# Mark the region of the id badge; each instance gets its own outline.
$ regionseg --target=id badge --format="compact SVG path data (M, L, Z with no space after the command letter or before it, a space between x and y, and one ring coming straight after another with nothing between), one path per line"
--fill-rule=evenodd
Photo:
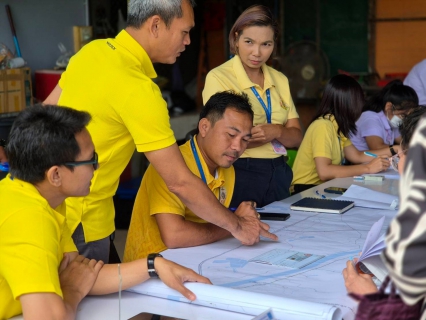
M275 139L271 141L272 146L276 154L287 155L287 151L285 147L278 141Z
M221 187L219 191L219 200L222 205L224 205L226 198L226 189L223 187Z

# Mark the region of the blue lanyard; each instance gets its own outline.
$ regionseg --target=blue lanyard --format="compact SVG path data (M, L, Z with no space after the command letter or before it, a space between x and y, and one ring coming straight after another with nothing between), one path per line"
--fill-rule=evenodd
M195 159L200 175L201 179L207 184L207 182L202 166L199 158L198 153L195 146L194 139L193 137L190 142L193 155Z
M267 123L271 123L271 108L272 110L271 103L270 91L268 88L266 91L267 101L268 105L267 107L261 97L257 91L254 86L250 88L254 94L261 104L265 112L267 120Z

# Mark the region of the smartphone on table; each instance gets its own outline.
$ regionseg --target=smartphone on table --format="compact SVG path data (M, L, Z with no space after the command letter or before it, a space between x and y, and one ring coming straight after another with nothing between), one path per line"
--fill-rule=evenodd
M324 192L329 193L340 194L340 195L344 193L347 189L348 188L336 187L329 187L324 189Z
M260 220L271 220L280 221L284 221L290 218L290 214L288 213L272 213L268 212L258 211L258 213L260 216Z

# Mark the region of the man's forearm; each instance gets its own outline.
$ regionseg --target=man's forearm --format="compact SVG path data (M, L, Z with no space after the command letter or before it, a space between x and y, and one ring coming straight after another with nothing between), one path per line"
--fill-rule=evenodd
M211 223L198 223L185 220L180 217L175 217L171 214L157 214L156 217L163 242L169 248L176 248L198 246L218 241L232 236L230 232ZM174 219L167 219L172 218Z
M186 183L177 188L171 188L171 191L176 194L189 209L203 219L232 233L233 233L239 228L238 218L230 211L222 205L203 181L194 175L191 175L189 183Z

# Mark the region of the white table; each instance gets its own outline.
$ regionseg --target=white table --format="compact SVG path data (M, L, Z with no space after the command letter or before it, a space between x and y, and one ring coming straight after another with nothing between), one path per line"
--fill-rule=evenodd
M228 312L221 310L204 307L163 299L151 297L128 292L123 292L121 310L121 319L127 319L144 311L188 319L252 319L252 316ZM96 297L88 297L83 300L79 308L77 319L118 319L118 294ZM348 187L352 184L356 184L370 189L387 193L394 195L398 195L398 186L399 180L393 179L386 179L382 182L370 181L355 181L351 178L344 178L340 179L335 179L284 200L285 203L292 203L303 197L307 197L311 196L318 197L314 192L317 190L322 193L324 188L332 186L339 187ZM189 249L165 250L165 256L173 257L181 250L187 250ZM187 263L186 266L196 269L195 264ZM339 276L338 280L339 286L343 286L343 281ZM387 221L389 221L391 213L387 212ZM232 241L236 239L229 239L223 241ZM360 239L361 246L364 239ZM292 217L298 213L293 212ZM366 225L362 226L365 230ZM373 209L364 209L368 211ZM327 196L335 196L327 194ZM344 259L340 262L344 263ZM348 318L352 318L351 314Z

